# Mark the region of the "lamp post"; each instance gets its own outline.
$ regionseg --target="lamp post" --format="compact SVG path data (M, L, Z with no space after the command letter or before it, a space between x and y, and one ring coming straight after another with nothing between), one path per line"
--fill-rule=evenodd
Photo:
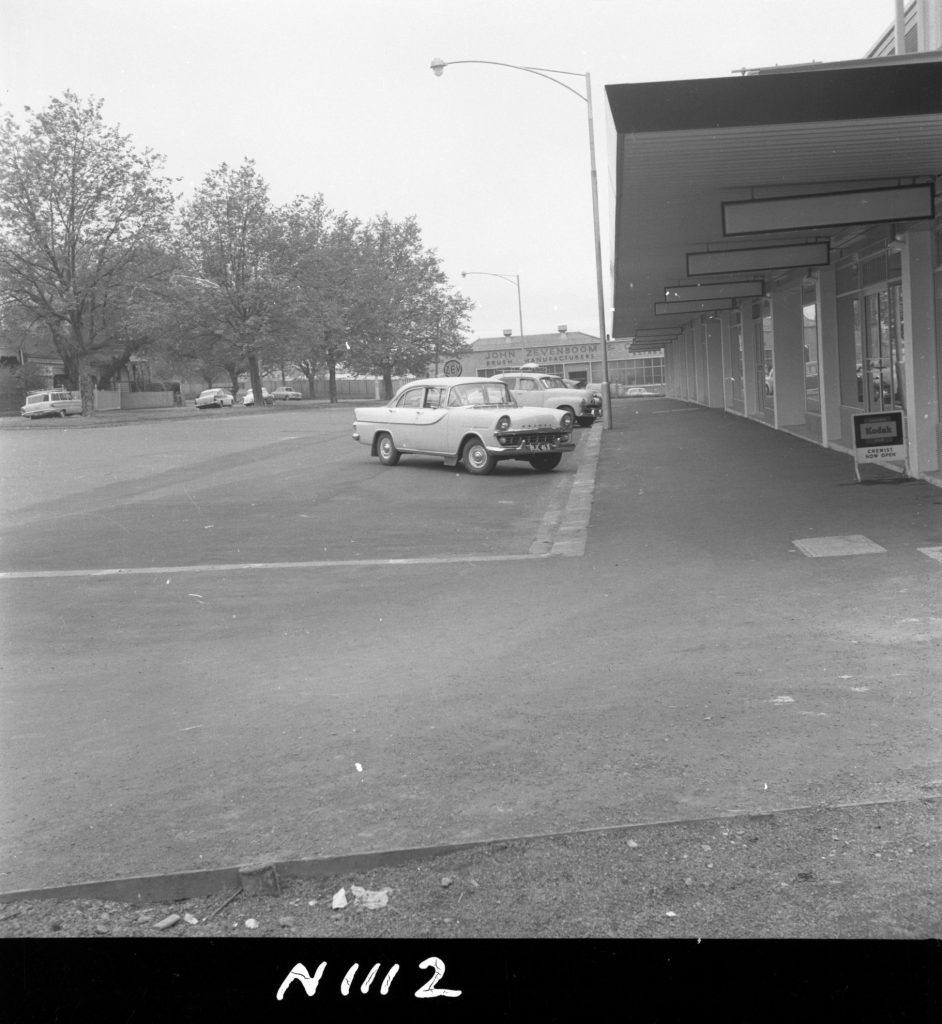
M462 278L472 275L497 277L511 284L517 289L518 301L519 331L522 340L524 336L522 310L522 305L519 275L508 275L486 272L473 272L461 271Z
M603 367L603 426L610 429L612 425L612 420L604 298L600 224L599 219L598 180L596 162L590 74L509 64L502 62L479 60L466 60L446 62L439 58L433 58L430 68L438 78L443 74L444 68L452 64L464 64L469 63L493 65L518 70L539 76L557 84L582 100L587 106L589 148L594 232L599 333ZM559 79L554 75L563 75L584 78L585 95Z

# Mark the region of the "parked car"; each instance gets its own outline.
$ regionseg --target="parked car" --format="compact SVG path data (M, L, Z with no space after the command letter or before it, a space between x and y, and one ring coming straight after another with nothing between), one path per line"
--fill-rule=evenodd
M280 387L275 389L271 396L273 400L294 401L299 401L302 397L301 393L288 387Z
M520 407L505 383L494 378L442 377L415 381L400 388L388 406L356 407L353 438L370 449L383 465L395 466L403 453L441 457L446 466L455 466L460 460L469 473L481 475L491 472L499 460L527 461L536 471L547 472L557 467L564 453L575 449L571 433L574 421L572 412L552 408Z
M658 392L642 386L631 386L633 387L628 387L625 393L626 397L658 397Z
M592 390L567 388L561 377L543 372L531 372L515 371L496 375L493 379L505 382L513 393L519 406L541 406L570 412L579 426L588 427L603 415L601 396Z
M249 390L242 399L243 406L250 406L254 405L255 401L254 391ZM273 405L273 399L267 390L263 386L262 391L262 402L266 405Z
M48 416L58 416L63 418L69 415L82 415L82 405L80 397L74 397L70 391L62 390L44 390L28 394L21 409L21 415L30 419Z
M200 409L211 408L232 407L234 403L234 398L232 394L221 388L213 388L202 391L195 401L196 407Z

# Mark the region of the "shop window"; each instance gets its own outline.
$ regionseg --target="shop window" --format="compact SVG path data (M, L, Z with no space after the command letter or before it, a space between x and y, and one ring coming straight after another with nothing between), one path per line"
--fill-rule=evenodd
M846 295L837 300L838 343L841 391L841 403L846 406L855 407L861 406L863 401L861 369L862 363L862 348L860 326L860 303L857 295Z
M802 285L802 313L804 360L805 404L806 412L820 414L821 409L819 373L820 350L815 283L813 280Z
M731 371L730 392L731 402L736 408L744 409L744 390L743 386L744 360L741 315L737 310L731 314L729 319Z
M888 280L886 251L884 250L874 255L862 260L860 266L860 286L864 288Z
M837 265L835 278L837 294L845 294L849 292L854 291L858 288L858 269L856 261L851 261L838 266Z

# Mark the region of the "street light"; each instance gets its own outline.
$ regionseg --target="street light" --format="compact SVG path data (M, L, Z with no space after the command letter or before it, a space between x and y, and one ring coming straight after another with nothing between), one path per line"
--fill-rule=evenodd
M522 306L519 275L508 275L485 272L470 272L462 271L460 275L464 278L470 275L487 276L494 276L506 281L516 287L518 296L518 305L519 325L521 340L524 336L522 312Z
M438 78L443 74L444 68L452 64L486 64L509 68L533 74L555 83L580 98L587 105L588 129L595 251L597 295L599 330L603 367L603 426L610 429L612 425L612 419L604 297L597 172L596 163L590 74L509 64L501 62L481 60L467 60L446 62L439 58L433 58L430 68ZM585 95L559 79L554 75L563 75L583 78L585 85Z

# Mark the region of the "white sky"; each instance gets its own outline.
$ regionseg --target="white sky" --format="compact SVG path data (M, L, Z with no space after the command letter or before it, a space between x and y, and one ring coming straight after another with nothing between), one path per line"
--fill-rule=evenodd
M187 196L211 168L252 157L278 204L301 194L323 194L329 207L366 219L386 211L395 219L416 215L426 247L436 250L452 283L474 301L473 336L493 337L518 327L516 287L495 277L460 275L463 270L520 277L525 333L553 332L563 322L570 330L598 335L586 105L554 84L524 72L472 63L450 67L437 79L428 68L432 59L490 61L591 73L606 263L609 219L606 83L725 77L738 68L860 58L894 19L895 0L255 0L0 0L0 103L19 119L26 104L38 109L67 89L104 100L104 119L167 158L166 170ZM581 90L582 79L563 79Z

